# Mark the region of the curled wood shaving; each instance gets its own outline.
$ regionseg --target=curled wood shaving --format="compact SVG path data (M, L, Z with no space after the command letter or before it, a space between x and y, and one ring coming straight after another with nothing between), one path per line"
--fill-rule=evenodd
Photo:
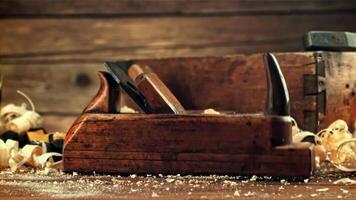
M9 104L7 105L1 109L0 116L4 124L5 124L18 117L22 115L26 112L27 112L26 105L27 104L22 104L21 106L17 106L13 104Z
M308 141L309 142L311 142L307 140L305 139L312 138L312 142L314 140L315 134L311 132L307 131L304 131L299 128L297 123L291 116L292 128L292 141L296 143Z
M356 184L356 180L353 180L349 178L341 178L341 179L334 181L333 184L352 184L350 185Z
M23 133L31 129L32 128L39 128L42 124L42 120L41 116L37 113L33 111L28 111L23 114L23 115L12 120L4 126L9 130L11 130L17 133Z
M207 109L205 109L202 114L215 115L220 115L221 113L211 108Z
M331 161L334 165L336 167L342 171L348 172L352 172L356 171L356 138L354 138L352 139L343 141L338 147L336 151L336 156L335 160L331 160Z
M301 130L300 130L296 121L294 118L290 117L290 118L292 125L292 136L295 137L293 136L301 132Z
M292 140L294 142L303 142L303 140L307 137L315 137L315 134L311 132L307 131L302 131L298 132L299 133L293 135Z
M45 168L47 167L57 169L61 167L62 161L62 160L55 162L54 163L53 157L56 156L61 157L62 155L62 154L54 152L49 152L51 153L46 153L39 156L35 159L36 161L36 167L39 168Z
M30 105L32 110L30 110L26 109L26 104L22 104L21 106L17 106L13 104L10 104L1 109L0 116L2 123L2 129L6 130L10 130L16 132L20 134L25 132L32 128L37 128L41 126L43 121L41 116L37 113L35 111L35 107L32 101L27 95L20 91L16 91L21 95L27 100Z
M51 172L51 169L58 168L62 165L62 161L54 162L53 159L54 156L63 156L58 153L47 153L46 146L43 142L42 147L37 145L26 145L20 150L18 141L8 139L5 144L4 140L0 140L0 167L10 167L11 171L15 171L23 165L31 166L31 167L44 169ZM27 110L25 102L21 106L17 106L13 104L9 104L1 109L0 114L0 134L4 131L10 130L15 132L19 134L27 132L30 128L38 128L42 126L42 118L39 114L35 112L35 107L31 99L24 93L20 91L16 91L21 95L27 100L30 105L31 110ZM65 134L55 132L52 139L59 138L63 138Z
M328 128L322 130L315 135L310 132L306 132L299 129L295 120L292 119L293 142L303 142L306 137L314 138L316 158L320 162L327 160L340 170L346 172L352 172L356 171L356 140L349 131L347 124L344 120L337 120L331 124Z
M21 166L25 164L32 167L37 168L44 169L48 168L55 169L60 168L62 161L53 162L53 156L62 156L62 154L57 153L53 152L49 153L45 153L45 150L41 147L37 145L26 145L21 149L18 148L18 142L10 139L8 139L5 144L1 139L0 142L0 163L2 167L10 167L12 172L17 171Z
M17 90L17 93L21 95L27 100L31 107L31 110L34 111L35 111L35 107L32 101L26 94L19 90Z
M316 138L320 143L321 145L325 147L327 154L327 158L334 166L342 171L349 172L356 171L356 139L352 139L352 134L349 132L348 127L346 122L342 120L338 120L333 123L326 129L323 130L318 133Z

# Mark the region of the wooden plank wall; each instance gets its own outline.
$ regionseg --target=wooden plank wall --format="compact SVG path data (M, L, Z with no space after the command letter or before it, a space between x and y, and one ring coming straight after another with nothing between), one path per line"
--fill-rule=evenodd
M302 51L302 33L312 30L325 30L356 31L356 1L344 0L272 0L268 1L256 0L252 1L242 0L198 0L194 1L182 0L173 1L159 0L124 0L120 1L108 0L1 0L0 5L0 70L4 75L3 103L23 101L15 92L17 88L29 94L37 106L37 110L45 116L48 129L56 129L65 131L95 93L99 86L95 71L102 69L102 61L138 58L153 58L164 57L221 55L241 53Z

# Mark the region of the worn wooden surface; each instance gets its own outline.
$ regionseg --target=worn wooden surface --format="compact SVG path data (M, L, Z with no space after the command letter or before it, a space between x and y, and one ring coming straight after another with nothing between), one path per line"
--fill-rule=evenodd
M192 173L245 174L255 174L260 175L309 177L314 168L314 153L311 145L291 145L291 123L288 117L268 117L261 115L205 115L171 115L123 114L119 115L111 114L83 114L76 122L67 134L63 153L64 171L120 173L156 173L173 174L178 173L187 174Z
M328 117L323 120L321 126L326 126L334 121L338 119L342 119L346 121L349 125L351 130L356 131L356 65L353 63L356 63L356 58L355 53L326 53L322 55L323 59L328 61L325 64L325 70L327 94L327 106L326 114Z
M210 152L220 153L223 152L237 153L242 151L255 152L259 149L267 151L271 149L272 145L270 140L272 136L270 126L273 118L266 118L261 115L250 115L245 117L241 117L234 115L211 116L185 115L180 116L174 115L154 114L156 115L132 114L124 114L120 115L110 114L103 115L97 114L84 114L76 123L66 139L73 143L68 146L68 150L75 150L86 149L87 145L98 150L119 151L124 151L130 149L133 151L184 152L194 152L204 152L208 144ZM291 142L287 131L280 139L286 142ZM240 127L240 134L236 134L236 127ZM232 145L239 141L239 146ZM286 120L285 126L290 125ZM103 137L96 137L97 133ZM231 138L231 140L226 140L223 138ZM172 133L175 137L169 137ZM143 140L137 140L134 138L140 138ZM280 128L284 128L283 123ZM156 135L156 137L151 137L151 135ZM246 139L241 141L241 137ZM114 127L122 127L119 129ZM213 142L217 140L220 142Z
M90 199L97 200L105 198L106 199L273 199L280 200L293 199L308 200L312 199L319 200L332 200L339 199L353 200L356 194L356 185L342 184L333 184L334 181L343 177L356 178L354 175L331 175L317 176L297 182L276 180L272 180L267 177L258 177L256 182L250 177L222 176L213 175L209 176L139 176L133 175L126 177L122 177L115 175L108 175L104 176L96 174L84 175L60 174L42 175L38 173L25 172L13 174L6 172L1 172L0 177L0 199L8 199L11 195L11 199L19 200L46 199Z
M354 14L347 14L310 15L290 15L280 16L271 15L253 16L249 15L239 16L215 16L177 17L171 16L156 18L145 17L129 18L59 18L0 19L0 30L1 46L0 50L1 64L23 64L51 65L57 63L77 64L82 63L101 63L106 60L114 60L126 58L137 58L187 56L222 55L237 53L244 53L274 51L295 51L302 50L302 35L309 30L316 29L343 30L356 31L353 25ZM328 23L324 23L327 16Z
M0 15L5 16L31 16L36 15L55 16L72 15L70 16L95 15L93 16L102 15L146 15L169 14L173 15L186 14L251 14L262 14L271 13L269 14L284 13L288 14L297 13L306 13L349 12L356 10L356 4L347 0L330 1L318 0L291 0L285 1L271 0L266 3L262 0L247 1L245 0L224 0L220 1L210 0L191 1L183 0L168 1L162 0L147 0L143 1L137 0L124 0L120 1L106 0L78 0L74 1L70 0L55 1L47 0L3 0L0 6Z
M117 102L119 101L121 97L117 83L112 76L108 73L100 71L99 73L98 71L98 76L100 80L100 87L97 93L88 104L83 111L84 112L106 113L117 113L116 106Z
M172 93L168 87L163 83L156 73L150 72L146 73L144 72L139 75L136 79L134 79L138 89L145 97L147 102L151 109L153 113L164 113L181 114L185 113L185 110L181 104Z

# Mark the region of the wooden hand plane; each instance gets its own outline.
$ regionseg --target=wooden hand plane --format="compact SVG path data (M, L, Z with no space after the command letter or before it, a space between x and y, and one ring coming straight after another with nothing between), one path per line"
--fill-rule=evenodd
M311 175L314 169L314 153L313 146L308 144L292 144L291 121L289 114L289 95L283 75L276 59L272 54L265 54L264 58L266 71L268 92L266 110L260 113L252 113L209 115L186 111L177 114L173 113L159 113L151 112L127 114L116 112L115 107L121 93L120 88L125 81L112 73L100 72L99 75L101 86L98 92L69 130L65 140L63 155L63 163L64 171L111 173L132 174L211 174L260 175L287 177L307 177ZM129 96L145 97L130 79L131 89L135 94Z

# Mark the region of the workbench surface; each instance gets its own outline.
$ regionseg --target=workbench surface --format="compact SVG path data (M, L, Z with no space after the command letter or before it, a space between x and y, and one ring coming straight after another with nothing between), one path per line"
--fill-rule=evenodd
M150 198L159 199L321 199L325 200L346 199L354 199L356 194L356 185L341 183L335 184L334 182L343 178L350 178L354 180L356 176L348 174L328 175L320 175L303 180L298 181L286 180L282 179L276 180L272 180L268 177L256 177L218 176L214 175L206 176L174 176L150 175L146 176L130 175L126 176L93 174L83 175L55 172L45 176L44 171L25 171L13 173L5 170L0 173L0 199L36 199L146 199Z

